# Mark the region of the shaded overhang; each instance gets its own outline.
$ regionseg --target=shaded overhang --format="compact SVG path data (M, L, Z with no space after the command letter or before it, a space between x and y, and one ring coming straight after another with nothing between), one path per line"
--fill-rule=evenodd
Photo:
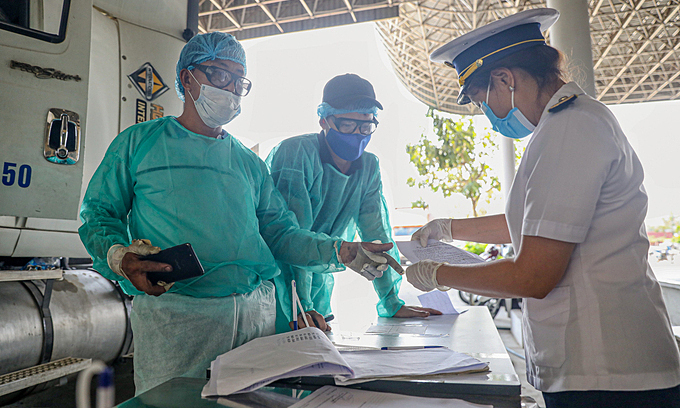
M199 4L199 31L204 32L223 31L244 39L376 20L376 26L398 78L415 97L424 103L445 112L464 114L477 114L472 105L460 106L455 103L459 90L456 72L443 65L430 62L428 56L435 49L452 39L473 29L522 10L547 6L544 0L423 0L419 1L335 0L231 0L202 0ZM593 60L597 98L604 103L612 104L675 100L680 98L680 0L590 0L588 4L590 20Z

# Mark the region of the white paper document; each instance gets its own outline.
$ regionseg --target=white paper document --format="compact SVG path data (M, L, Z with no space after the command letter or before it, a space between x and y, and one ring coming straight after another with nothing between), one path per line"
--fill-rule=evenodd
M202 391L202 396L224 396L236 393L253 391L281 378L322 375L353 376L353 372L327 337L321 330L313 327L276 335L258 338L217 357L211 364L211 378Z
M445 262L452 265L461 264L472 264L485 262L480 256L443 242L435 240L429 240L426 248L422 248L419 241L396 241L397 245L400 252L409 259L412 263L416 263L422 260L430 260L438 262Z
M413 325L406 324L402 325L390 325L381 324L377 325L372 325L367 329L366 334L377 334L394 335L405 334L424 335L427 329L427 325L419 325L421 324Z
M335 376L335 385L348 385L375 380L381 378L411 376L420 376L442 374L452 374L464 372L482 371L488 369L488 364L467 355L444 348L422 348L410 350L373 350L341 352L341 355L354 372L354 376Z
M417 376L444 373L456 373L468 371L478 371L488 368L487 364L469 356L446 349L388 350L355 351L340 353L321 330L314 327L255 339L216 358L211 364L211 377L201 392L202 397L225 396L233 394L254 391L279 379L292 377L328 375L333 376L337 384L356 377L358 382L369 381L376 378Z
M456 315L461 313L467 310L467 309L459 311L455 309L451 300L447 292L443 292L438 290L434 290L418 296L418 298L422 306L426 308L430 308L438 310L445 315Z
M422 408L492 408L492 405L482 405L470 403L459 399L426 398L379 392L359 390L348 388L342 388L330 386L325 386L317 390L307 397L289 408L399 408L411 408L415 407Z

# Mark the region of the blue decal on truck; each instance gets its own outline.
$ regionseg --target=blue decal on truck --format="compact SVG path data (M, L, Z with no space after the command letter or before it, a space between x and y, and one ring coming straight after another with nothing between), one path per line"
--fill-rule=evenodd
M25 188L29 187L31 180L32 172L32 168L28 165L24 164L20 166L17 172L17 163L5 162L3 163L2 180L2 184L6 186L12 186L16 183L19 187Z

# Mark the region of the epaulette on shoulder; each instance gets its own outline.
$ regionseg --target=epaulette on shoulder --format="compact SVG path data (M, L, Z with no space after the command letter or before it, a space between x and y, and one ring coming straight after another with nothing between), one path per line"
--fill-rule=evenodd
M548 110L548 112L553 113L559 112L560 111L567 107L576 100L578 96L577 94L574 94L570 96L564 96L559 99L557 103L551 106Z

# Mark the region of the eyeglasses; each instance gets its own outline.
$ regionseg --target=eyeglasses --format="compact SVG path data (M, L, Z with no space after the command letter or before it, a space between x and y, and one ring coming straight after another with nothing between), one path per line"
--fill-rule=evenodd
M230 85L233 81L234 85L234 94L241 96L246 96L252 88L252 82L246 78L226 70L212 66L198 65L194 67L205 74L209 82L215 87L223 89Z
M348 134L355 133L356 130L359 129L359 133L366 136L370 135L375 132L379 123L375 118L368 120L361 120L345 118L341 118L333 116L329 116L329 118L333 118L333 122L339 132Z

